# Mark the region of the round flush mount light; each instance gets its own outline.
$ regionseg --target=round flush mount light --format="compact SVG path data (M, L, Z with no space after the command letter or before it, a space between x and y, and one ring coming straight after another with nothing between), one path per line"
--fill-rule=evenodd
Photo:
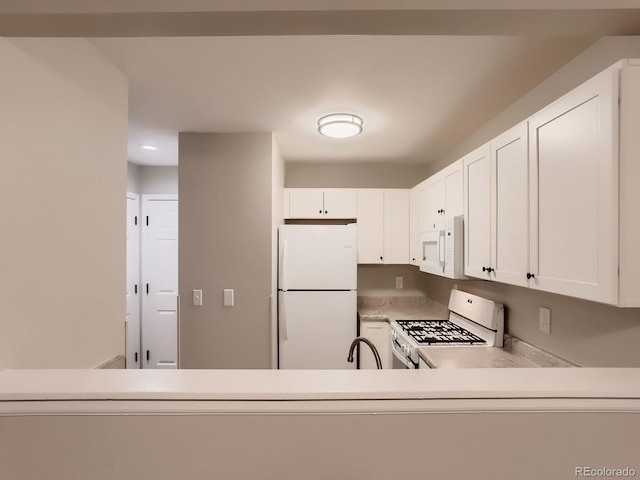
M157 149L157 147L153 145L147 144L144 144L140 145L140 147L141 149L151 151L156 151Z
M361 133L363 129L363 119L357 115L344 113L340 114L332 114L321 117L318 121L318 132L327 137L340 139L353 137Z

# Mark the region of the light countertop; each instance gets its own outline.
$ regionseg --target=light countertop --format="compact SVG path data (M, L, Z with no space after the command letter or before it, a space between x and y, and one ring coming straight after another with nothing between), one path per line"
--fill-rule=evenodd
M418 351L421 358L432 368L452 369L457 368L524 368L547 367L571 367L578 366L509 335L505 335L505 348L494 347L468 346L460 347L430 346L420 347ZM390 322L402 319L422 319L429 320L449 318L449 311L447 307L428 298L420 296L394 297L363 296L358 298L358 311L362 321L372 321L377 320Z
M476 368L472 369L372 370L86 370L7 370L0 372L0 407L3 402L36 400L331 400L434 399L516 398L629 398L640 399L640 369L622 368L610 368L488 369Z

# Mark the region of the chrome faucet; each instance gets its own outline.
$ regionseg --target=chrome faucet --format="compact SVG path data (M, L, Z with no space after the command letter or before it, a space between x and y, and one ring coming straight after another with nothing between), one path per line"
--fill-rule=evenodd
M362 342L367 344L371 350L375 358L377 369L382 369L382 364L380 356L378 351L373 343L365 337L359 336L354 339L350 347L348 356L347 361L351 363L353 362L353 353L357 344Z

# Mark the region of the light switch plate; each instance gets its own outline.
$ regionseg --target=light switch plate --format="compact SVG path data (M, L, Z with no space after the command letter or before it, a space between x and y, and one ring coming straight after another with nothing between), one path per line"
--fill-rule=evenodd
M223 302L224 306L234 306L234 290L232 289L224 289L223 292Z
M403 289L403 277L401 276L397 277L395 277L396 285L396 289Z
M193 296L192 300L192 304L195 306L202 306L203 304L203 299L202 290L198 289L194 289L192 292L192 296Z
M539 330L546 334L550 334L551 326L551 309L544 307L540 307L539 312Z

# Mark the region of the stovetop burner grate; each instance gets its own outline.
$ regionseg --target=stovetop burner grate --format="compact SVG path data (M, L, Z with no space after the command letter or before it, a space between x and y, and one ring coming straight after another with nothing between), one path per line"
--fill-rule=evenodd
M414 341L420 345L447 344L460 344L477 345L486 344L486 341L476 335L448 320L397 320L397 322L403 329Z

